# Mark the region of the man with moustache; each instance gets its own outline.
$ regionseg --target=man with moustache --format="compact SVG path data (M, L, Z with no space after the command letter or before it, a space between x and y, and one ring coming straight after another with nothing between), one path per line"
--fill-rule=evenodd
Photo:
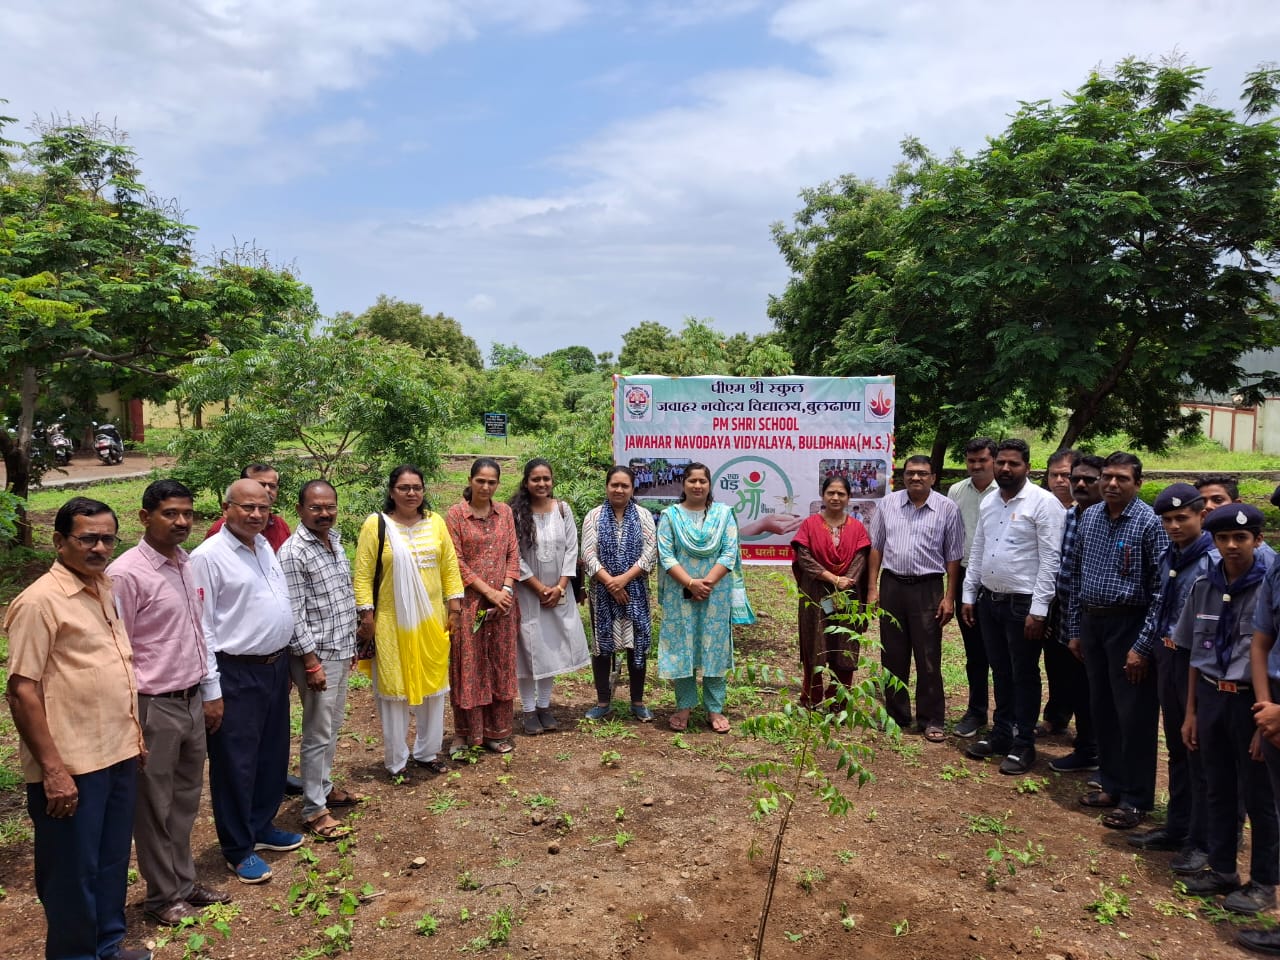
M194 516L192 492L177 480L159 480L145 488L139 517L144 529L143 540L108 566L116 604L132 642L139 697L139 715L148 748L148 763L139 773L134 835L139 871L146 882L145 915L159 924L172 926L199 915L199 908L231 899L226 893L197 883L190 836L198 811L206 758L206 727L216 728L222 713L221 700L203 701L200 684L213 669L201 626L202 605L183 544L191 532Z
M150 960L150 950L124 948L126 894L138 767L147 754L139 719L130 640L115 610L106 568L118 540L117 517L105 503L77 496L66 502L55 515L53 543L58 557L50 569L11 602L4 623L9 642L7 698L20 741L19 752L34 835L35 887L47 920L45 956L51 960Z
M1076 735L1072 752L1050 761L1050 768L1059 773L1096 771L1098 767L1096 734L1089 699L1088 679L1078 642L1074 645L1069 643L1063 627L1074 584L1069 566L1064 562L1060 564L1057 580L1056 626L1054 643L1062 645L1068 654L1067 662L1059 665L1064 710L1076 717ZM1071 468L1070 481L1076 506L1065 515L1060 558L1070 557L1077 531L1079 519L1085 509L1101 501L1100 482L1104 459L1091 455L1078 455ZM1047 671L1050 655L1047 649L1045 656Z
M1064 512L1054 495L1028 481L1031 450L1022 439L1006 439L996 446L995 477L1000 492L982 504L964 589L961 618L970 623L981 621L995 689L995 714L991 734L968 749L968 755L980 759L1005 753L998 770L1005 775L1026 773L1036 759L1035 728L1041 697L1039 657L1047 616L1056 588Z
M1098 732L1101 789L1085 793L1079 801L1090 808L1113 808L1101 818L1104 826L1128 831L1141 824L1154 805L1159 712L1155 676L1146 659L1133 651L1157 588L1160 559L1170 542L1153 510L1138 497L1142 467L1139 457L1119 451L1106 458L1101 481L1103 501L1083 511L1069 562L1076 589L1071 596L1065 627L1068 640L1080 642L1088 675L1094 721Z
M227 865L242 883L254 884L269 881L272 872L256 850L289 851L301 845L302 836L276 828L272 821L283 796L289 747L288 646L294 632L294 620L285 576L276 556L261 533L271 514L271 500L265 488L255 480L241 478L227 489L224 499L224 526L192 552L193 577L204 602L202 625L206 641L216 655L216 671L202 682L202 696L209 700L224 699L222 722L208 734L210 792L216 829Z
M959 572L960 582L964 581L982 502L997 490L994 480L995 441L986 436L969 440L963 449L967 478L949 487L947 495L960 509L965 531L965 544ZM966 674L968 685L968 705L965 713L952 732L958 737L972 738L986 725L988 716L990 669L980 626L977 620L970 624L960 617L958 623L964 645Z
M288 584L295 624L294 640L290 645L290 671L301 696L303 713L300 751L303 792L302 820L307 834L321 840L336 840L351 831L331 815L330 807L350 806L360 799L344 789L336 788L330 779L339 731L343 722L349 672L355 658L358 621L351 571L335 525L338 513L336 490L326 480L318 479L305 484L299 492L298 513L301 525L277 553Z

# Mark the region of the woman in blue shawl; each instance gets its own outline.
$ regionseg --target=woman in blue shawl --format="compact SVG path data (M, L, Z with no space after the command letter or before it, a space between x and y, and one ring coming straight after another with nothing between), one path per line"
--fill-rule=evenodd
M642 722L650 722L654 716L644 703L646 658L652 639L649 603L648 576L657 561L655 525L650 511L639 508L633 500L634 475L627 466L613 466L606 477L607 502L589 511L584 518L581 541L585 576L591 585L592 638L589 644L598 703L586 712L587 719L602 719L612 713L615 654L624 652L629 666L631 714Z
M726 689L725 675L733 668L732 624L754 622L754 616L746 599L742 576L737 525L734 513L728 506L712 501L710 469L699 463L690 463L684 472L682 500L662 513L657 532L659 559L666 575L659 578L659 596L663 612L660 634L659 676L674 680L677 710L667 721L674 731L686 730L692 708L698 704L697 673L701 672L703 700L713 731L726 734L731 726L724 712Z

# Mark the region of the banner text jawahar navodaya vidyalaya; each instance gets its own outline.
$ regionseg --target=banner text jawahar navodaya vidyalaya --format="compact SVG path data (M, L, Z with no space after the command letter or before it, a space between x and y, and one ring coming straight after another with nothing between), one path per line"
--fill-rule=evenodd
M852 489L849 512L868 523L889 485L893 462L894 384L893 377L837 378L796 377L774 378L615 376L614 460L636 471L636 497L655 510L679 499L684 467L698 461L710 467L714 499L732 505L738 520L744 563L790 563L792 534L807 515L821 509L820 488L826 476L841 475Z

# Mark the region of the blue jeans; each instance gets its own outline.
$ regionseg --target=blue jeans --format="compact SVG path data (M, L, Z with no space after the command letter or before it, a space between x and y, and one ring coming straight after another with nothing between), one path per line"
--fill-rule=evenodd
M73 777L79 794L76 812L71 817L53 818L46 813L47 800L42 783L27 783L28 810L34 825L35 887L47 917L46 956L50 960L93 960L115 956L124 938L127 879L132 837L137 779L136 757L97 771Z
M1034 747L1035 727L1040 708L1041 686L1039 667L1041 643L1026 639L1024 631L1031 604L1031 596L1013 595L1008 599L995 600L990 591L983 589L978 597L978 616L991 670L995 704L990 739L998 750Z

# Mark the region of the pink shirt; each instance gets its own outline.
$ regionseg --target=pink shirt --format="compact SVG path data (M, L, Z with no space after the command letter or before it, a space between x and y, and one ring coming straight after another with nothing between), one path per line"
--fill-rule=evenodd
M192 577L188 555L180 546L176 552L176 560L170 560L143 541L114 560L108 568L118 609L132 643L134 665L139 693L154 695L186 689L199 683L206 676L208 655L201 624L202 600Z

